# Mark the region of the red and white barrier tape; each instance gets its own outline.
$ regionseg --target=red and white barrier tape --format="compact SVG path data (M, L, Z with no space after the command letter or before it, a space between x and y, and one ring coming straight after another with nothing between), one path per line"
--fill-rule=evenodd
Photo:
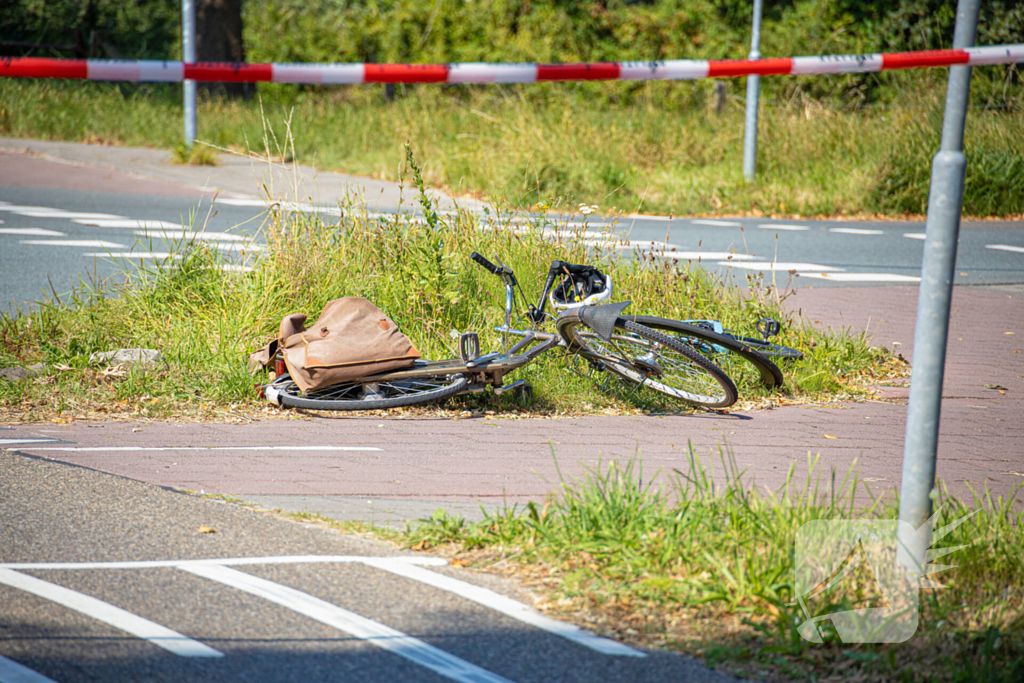
M0 58L0 77L85 79L110 81L179 82L185 79L208 82L267 82L309 84L412 83L480 84L493 83L527 83L548 81L619 80L688 80L755 75L812 75L877 72L886 70L951 66L960 64L978 66L1024 62L1024 43L952 50L860 55L832 55L750 60L673 60L654 62L589 63L577 64L503 64L481 63L431 64L296 64L203 62L191 64L173 61L73 60L42 58Z

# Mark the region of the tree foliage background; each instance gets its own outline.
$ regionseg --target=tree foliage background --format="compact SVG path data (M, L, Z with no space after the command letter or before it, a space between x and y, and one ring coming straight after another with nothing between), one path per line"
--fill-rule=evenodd
M243 0L245 53L250 61L339 62L450 62L458 61L545 62L652 60L679 58L740 58L749 52L750 0L607 0L596 2L572 0ZM766 2L761 50L764 56L916 50L949 47L955 19L956 0L783 0ZM5 0L0 17L0 35L13 42L76 45L79 57L176 58L180 56L180 0ZM892 100L896 95L884 86L888 81L876 75L851 75L824 79L766 79L769 93L855 102ZM985 0L979 25L978 44L1024 42L1024 4L1016 0ZM1017 68L985 69L975 82L981 91L997 97L999 89L1020 84ZM2 48L6 54L69 54L7 45Z

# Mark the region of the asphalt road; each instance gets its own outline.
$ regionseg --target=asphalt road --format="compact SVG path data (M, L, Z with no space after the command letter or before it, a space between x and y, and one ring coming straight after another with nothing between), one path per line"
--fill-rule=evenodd
M0 681L29 683L93 681L367 681L459 681L477 683L564 681L734 681L680 655L638 650L543 617L519 601L532 599L512 582L450 566L425 554L401 553L388 546L273 517L235 505L184 494L74 466L0 451L4 484L0 510Z
M110 277L139 264L151 265L165 258L173 242L206 225L202 238L223 251L227 264L242 265L256 255L248 237L257 234L266 216L264 203L255 197L257 180L251 180L252 195L228 192L216 195L213 188L107 169L15 153L0 154L0 309L22 306L55 293L65 295L79 279ZM582 227L595 245L607 242L606 233L620 242L610 246L625 256L640 248L664 258L697 261L742 286L750 276L787 287L916 283L920 272L924 229L923 223L846 221L644 217L621 218L549 216L546 229L551 233ZM972 285L1024 283L1024 222L964 222L958 253L956 284ZM332 211L325 218L336 221L338 190L335 194L301 208L308 211ZM396 199L375 203L374 209L386 213L410 208ZM222 169L224 177L239 186L248 169ZM158 164L143 169L154 174L162 172ZM90 150L82 144L72 150L81 155ZM397 185L391 194L401 195Z

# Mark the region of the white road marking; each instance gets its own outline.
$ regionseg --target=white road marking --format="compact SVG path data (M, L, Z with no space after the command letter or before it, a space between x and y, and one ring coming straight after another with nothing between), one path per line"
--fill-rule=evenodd
M48 236L57 237L64 236L67 234L59 231L58 231L32 227L26 228L0 228L0 234L20 235L29 236Z
M906 238L921 240L924 240L926 236L925 233L910 232L912 233L905 233L902 235Z
M15 438L13 439L0 439L0 446L14 444L39 443L51 443L58 442L58 439L46 438Z
M175 229L179 230L183 229L182 224L162 220L142 219L77 219L72 222L86 225L104 228L154 229Z
M753 270L760 270L783 271L795 270L800 272L807 271L837 271L842 269L812 263L790 262L742 262L738 263L729 261L719 261L718 265L728 266Z
M703 219L694 219L689 221L691 224L702 225L726 227L741 227L741 223L730 221L713 220Z
M19 211L49 211L54 210L47 207L15 205L4 203L0 205L0 211L18 212Z
M232 568L216 565L182 564L179 569L267 600L380 647L447 678L464 683L509 683L506 679L411 636L315 597L307 593Z
M115 243L99 240L21 240L21 244L51 246L80 247L104 248L108 249L117 248L125 248L124 244Z
M120 219L124 218L123 216L101 213L88 213L72 212L55 209L48 209L46 210L27 210L15 211L14 213L21 215L30 217L51 218L61 218L70 220L105 219Z
M808 226L788 224L759 224L757 227L761 229L787 231L806 231L810 229Z
M650 220L663 221L680 220L680 217L655 216L653 215L627 214L623 216L623 220L629 219L632 220Z
M341 555L296 555L294 556L264 556L208 559L198 560L152 560L130 561L91 562L33 563L0 563L0 568L16 570L70 570L176 568L184 564L195 565L209 564L227 566L269 565L321 563L350 563L381 559L376 557ZM392 556L387 558L393 562L402 562L430 566L444 566L448 562L441 558L422 555L420 556Z
M7 568L0 568L0 583L28 592L78 612L145 640L159 647L184 657L222 657L223 653L179 633L115 606L79 592Z
M223 252L234 253L259 252L263 249L260 245L249 243L242 244L227 242L218 242L214 244L215 248Z
M250 238L239 235L220 232L202 232L188 231L180 228L176 230L165 229L145 230L139 230L134 232L135 236L179 240L185 238L199 240L222 241L242 241Z
M520 621L565 638L591 649L607 655L639 657L646 657L645 653L613 640L597 636L574 625L546 617L525 604L511 599L491 590L407 563L395 563L391 558L367 559L363 563L434 587L454 594Z
M253 267L249 266L240 265L234 264L219 264L218 269L224 272L241 272L245 273L254 271Z
M838 273L800 273L801 277L806 277L847 282L920 282L920 277L899 274L879 273L853 273L842 272Z
M261 199L235 198L218 197L215 203L241 207L263 207L267 206L267 202Z
M37 672L14 661L0 656L0 680L4 683L56 683L55 681Z
M123 258L154 259L165 259L169 258L173 255L168 252L141 252L91 252L81 254L86 257L100 257ZM180 255L174 255L175 258L180 258Z
M334 451L381 451L382 449L375 447L334 446L232 446L212 447L208 446L168 447L113 446L111 447L50 447L36 448L32 450L53 450L65 452L143 452L150 451L157 452L180 451Z
M653 254L654 256L662 258L673 258L683 260L701 260L705 261L726 260L739 261L756 260L757 257L749 255L727 252L678 251L674 252L666 251L666 252Z
M830 228L828 232L836 233L858 235L880 235L884 234L884 231L871 229L847 228Z
M1024 253L1024 247L1010 245L996 244L986 245L987 249L999 250L1018 253Z

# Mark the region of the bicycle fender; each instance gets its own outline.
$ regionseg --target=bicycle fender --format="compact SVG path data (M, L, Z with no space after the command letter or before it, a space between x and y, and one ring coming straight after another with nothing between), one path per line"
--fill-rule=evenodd
M606 304L594 306L581 306L579 313L579 318L605 340L611 340L615 324L621 314L632 302L628 301L625 302Z

